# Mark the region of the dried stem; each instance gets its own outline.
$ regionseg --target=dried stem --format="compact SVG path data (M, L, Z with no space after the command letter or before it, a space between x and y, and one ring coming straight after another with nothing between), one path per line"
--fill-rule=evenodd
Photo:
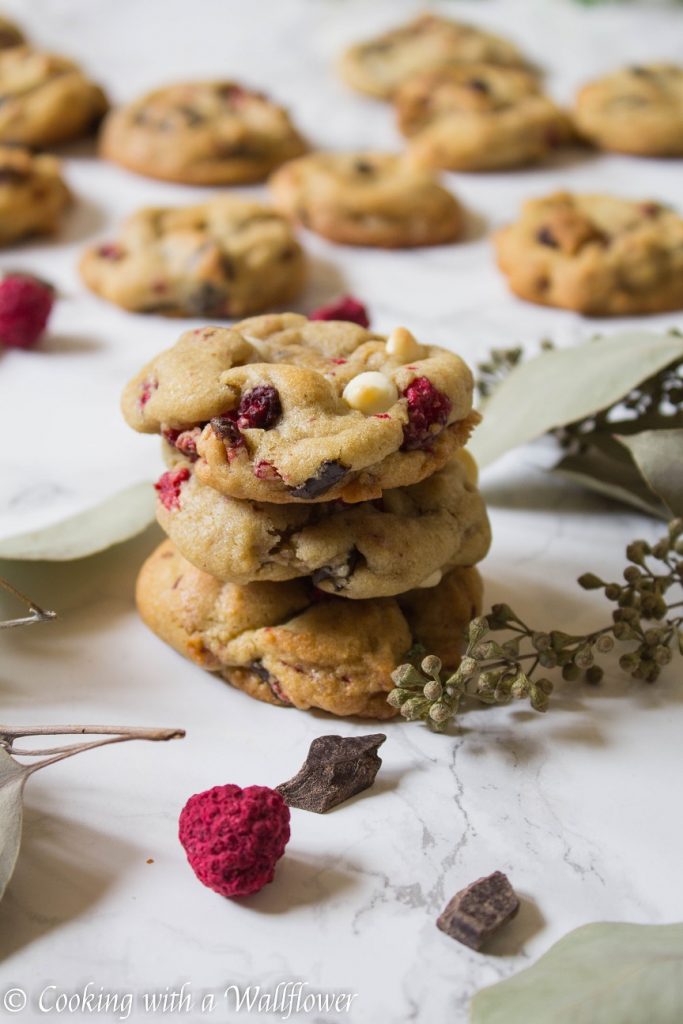
M82 752L111 744L137 740L164 741L185 737L184 729L96 726L20 726L16 727L0 725L0 746L13 755L32 757L42 757L43 760L24 766L27 774ZM13 746L14 739L24 736L51 735L70 735L68 734L108 736L90 742L46 749L18 749Z
M57 617L56 612L44 609L38 605L31 599L18 590L4 578L0 577L0 587L13 596L28 607L31 613L30 615L13 619L5 620L0 621L0 629L7 628L11 628L24 625L53 620Z

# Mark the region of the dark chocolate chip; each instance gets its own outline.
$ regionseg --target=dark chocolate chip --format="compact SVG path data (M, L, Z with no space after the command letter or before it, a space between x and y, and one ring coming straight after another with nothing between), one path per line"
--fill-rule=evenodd
M536 236L536 240L542 244L555 249L559 248L559 243L550 229L545 226L537 231Z
M315 475L310 477L301 484L289 490L292 497L304 500L315 498L323 494L344 478L349 468L338 460L326 460L320 464Z
M9 166L4 167L0 167L0 183L5 184L20 184L25 182L30 176L30 172Z
M490 89L488 83L482 79L478 78L472 78L467 81L467 86L470 88L483 94L490 94Z
M187 314L198 316L228 316L227 298L224 290L209 282L204 282L190 295L187 301Z
M374 165L368 161L364 160L357 160L354 165L354 170L358 173L364 175L370 175L374 174L376 169Z
M291 706L291 702L285 696L274 676L268 671L260 660L249 663L249 670L265 683L269 688L273 697L281 704L285 706Z
M235 447L244 444L244 440L235 420L230 414L212 418L210 422L215 435L221 439L229 447Z
M294 778L276 787L277 790L289 806L318 813L323 813L373 785L382 761L376 752L386 739L386 734L377 733L358 737L343 737L336 735L319 736L312 742L303 766Z
M488 876L481 878L457 893L449 902L437 920L437 927L451 937L475 950L479 950L487 940L492 935L518 912L520 902L506 875L499 870Z
M334 566L324 566L315 571L312 575L312 582L316 587L322 582L328 580L332 580L335 591L342 591L348 584L349 580L360 562L365 560L359 550L354 546L349 553L346 562L340 565Z
M194 108L188 105L182 105L177 108L178 113L184 118L189 127L194 127L204 122L205 118Z

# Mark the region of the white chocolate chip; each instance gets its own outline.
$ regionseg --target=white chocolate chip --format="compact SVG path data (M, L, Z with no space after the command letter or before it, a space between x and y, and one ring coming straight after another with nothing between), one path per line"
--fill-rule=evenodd
M249 342L255 350L259 358L256 360L259 362L270 362L270 354L263 340L245 332L242 332L242 337Z
M422 358L426 355L425 347L418 343L412 333L403 327L397 327L392 331L387 340L386 345L386 350L387 354L395 356L403 362L408 362Z
M419 584L419 588L429 588L434 587L441 582L443 575L441 570L437 569Z
M368 371L359 374L349 381L343 391L343 398L351 408L355 409L367 415L371 415L385 412L398 401L398 392L396 386L385 374L375 371Z

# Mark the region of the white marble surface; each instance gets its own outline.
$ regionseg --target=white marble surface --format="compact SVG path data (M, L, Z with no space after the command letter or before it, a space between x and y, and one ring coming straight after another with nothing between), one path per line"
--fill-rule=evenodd
M316 1013L296 1019L377 1024L464 1022L471 993L533 960L568 929L592 920L673 921L683 916L679 853L683 835L677 802L683 708L679 674L672 668L654 688L611 677L597 690L565 685L545 718L516 707L470 712L457 735L435 736L417 725L388 724L382 771L375 790L324 817L293 811L293 837L272 886L241 904L224 901L196 883L175 837L177 814L187 795L220 782L275 784L295 772L312 738L324 732L359 733L368 727L259 705L184 662L147 632L134 615L132 593L136 568L158 538L153 532L92 559L62 565L3 563L1 572L61 615L55 624L0 634L0 698L3 721L183 725L189 737L166 747L141 744L86 754L29 781L22 859L0 910L0 994L13 985L27 988L31 1002L17 1020L43 1020L36 1001L47 985L72 994L85 986L137 997L130 1020L163 1019L144 1012L143 993L189 983L191 995L251 983L273 990L279 981L302 979L315 990L357 993L350 1013ZM134 177L95 161L85 146L72 148L65 170L79 201L60 240L3 253L0 266L35 270L57 283L62 293L50 338L37 353L5 353L0 361L0 416L4 435L0 536L44 525L158 471L157 445L123 427L116 407L120 386L141 362L174 339L180 324L119 313L83 291L73 266L81 247L142 202L189 201L204 193ZM6 0L5 4L43 44L74 54L122 100L163 79L186 75L237 74L289 101L303 127L319 144L399 144L387 108L346 92L330 70L330 59L344 42L412 11L411 3L350 0L147 0ZM552 337L564 344L626 322L602 324L528 306L508 296L481 230L466 244L416 253L360 252L305 238L316 266L302 309L346 288L367 299L379 329L400 323L475 358L495 345ZM485 569L489 601L510 600L535 622L585 629L603 616L601 597L581 594L573 581L584 568L615 576L625 542L634 535L657 536L659 525L547 479L539 447L511 455L484 478L496 539ZM549 86L565 100L581 78L622 61L681 55L683 16L678 8L625 6L586 10L563 0L445 0L441 7L508 31L541 62L556 67ZM561 185L681 202L681 164L576 154L534 171L450 178L456 190L489 228L513 216L522 197ZM474 954L436 931L433 919L454 890L496 867L506 871L524 897L523 910L488 955ZM213 1015L191 1010L185 1020L233 1020L219 998ZM652 328L681 324L678 315L647 318Z

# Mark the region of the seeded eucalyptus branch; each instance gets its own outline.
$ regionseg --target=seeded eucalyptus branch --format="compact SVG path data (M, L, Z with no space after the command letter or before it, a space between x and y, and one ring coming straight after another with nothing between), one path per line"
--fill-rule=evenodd
M634 678L653 684L664 666L670 663L676 650L683 655L683 557L683 518L670 521L667 535L652 546L642 539L630 543L625 551L629 564L623 572L623 583L607 582L592 573L586 573L577 580L584 590L602 590L606 599L614 604L610 624L582 636L555 629L544 631L530 627L506 604L495 604L488 615L474 619L468 627L466 650L458 668L445 678L439 657L413 651L413 660L399 666L392 674L395 686L386 699L409 720L423 720L439 731L451 721L465 703L506 704L517 699L527 699L534 710L547 711L553 684L543 670L559 670L566 681L582 678L595 685L601 681L604 671L597 658L612 651L616 643L630 645L619 657L619 667ZM503 631L509 635L499 642L490 635ZM679 592L669 593L676 586Z

